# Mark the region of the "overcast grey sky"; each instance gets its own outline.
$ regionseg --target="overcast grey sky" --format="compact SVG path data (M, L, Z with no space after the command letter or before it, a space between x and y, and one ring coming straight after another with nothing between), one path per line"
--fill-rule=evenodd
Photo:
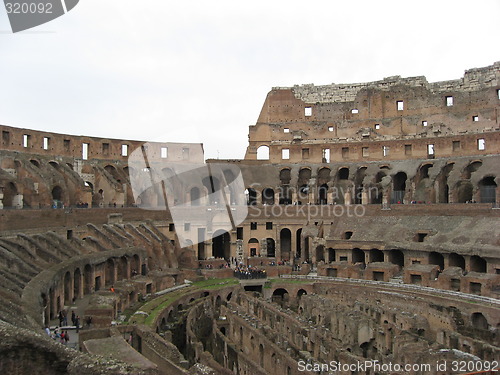
M247 143L248 126L255 124L267 93L273 86L290 86L297 84L353 83L377 80L394 75L408 76L425 75L430 82L460 78L465 69L490 65L500 59L498 44L500 4L499 0L457 1L322 1L266 0L241 1L82 0L70 13L51 22L21 33L11 34L5 9L0 6L0 124L73 134L152 141L204 142L206 157L243 158Z

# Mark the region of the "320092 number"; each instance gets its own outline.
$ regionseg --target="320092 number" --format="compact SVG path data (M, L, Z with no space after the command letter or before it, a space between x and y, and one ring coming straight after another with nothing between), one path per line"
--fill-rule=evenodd
M53 5L52 3L5 3L8 14L51 14Z
M454 372L470 372L491 371L498 371L500 363L497 361L453 361L451 370Z

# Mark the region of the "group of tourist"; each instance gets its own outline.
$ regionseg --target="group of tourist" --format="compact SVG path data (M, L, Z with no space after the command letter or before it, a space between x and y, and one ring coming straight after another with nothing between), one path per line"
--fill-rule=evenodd
M69 334L67 330L63 330L58 327L55 327L54 332L51 332L50 328L46 326L45 330L48 336L52 338L52 339L56 341L59 340L61 344L67 345L70 339L70 338Z
M59 326L68 326L68 322L67 313L65 309L59 311L58 317L59 321ZM77 333L80 327L80 316L76 315L74 310L72 310L71 317L72 325L76 327L76 331Z
M243 266L241 263L239 266L235 268L234 272L234 276L240 279L255 279L266 278L267 276L266 271L264 270L258 269L257 267L247 266Z

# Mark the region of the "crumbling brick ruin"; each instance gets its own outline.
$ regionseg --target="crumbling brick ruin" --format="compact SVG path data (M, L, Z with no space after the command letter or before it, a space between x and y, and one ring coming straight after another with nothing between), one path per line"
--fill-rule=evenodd
M479 371L479 365L500 360L500 81L500 61L490 66L467 70L460 80L430 83L423 77L389 77L375 82L356 84L309 85L273 88L268 94L256 124L249 127L249 143L244 160L225 160L222 175L201 181L172 179L173 170L162 168L163 177L175 182L174 191L146 185L140 194L135 194L131 180L141 173L149 177L151 160L138 170L128 160L134 151L164 160L196 165L204 162L201 145L144 142L49 133L1 125L0 174L0 373L5 374L269 374L290 375L318 373L303 369L304 364L355 363L376 359L379 363L422 364L449 363L445 372L434 367L408 371L369 370L358 372L343 368L338 374L369 373L452 374L451 361L464 361L470 366L460 373ZM92 325L79 331L78 352L53 340L43 332L63 309L69 309L86 300L83 319L91 318ZM166 193L181 197L174 205L206 207L213 220L207 224L176 222L164 206ZM221 230L222 215L243 206L249 211L246 220L228 231ZM231 267L240 263L266 272L263 278L237 280ZM246 192L232 191L235 167L241 172ZM197 240L181 247L179 237L189 236ZM208 166L222 165L220 160L207 160ZM219 202L226 202L227 209L219 210Z

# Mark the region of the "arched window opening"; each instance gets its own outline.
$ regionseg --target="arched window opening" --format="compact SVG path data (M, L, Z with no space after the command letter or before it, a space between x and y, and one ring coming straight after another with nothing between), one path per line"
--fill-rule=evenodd
M263 146L258 147L257 152L257 160L269 160L269 147L265 145L261 145Z

